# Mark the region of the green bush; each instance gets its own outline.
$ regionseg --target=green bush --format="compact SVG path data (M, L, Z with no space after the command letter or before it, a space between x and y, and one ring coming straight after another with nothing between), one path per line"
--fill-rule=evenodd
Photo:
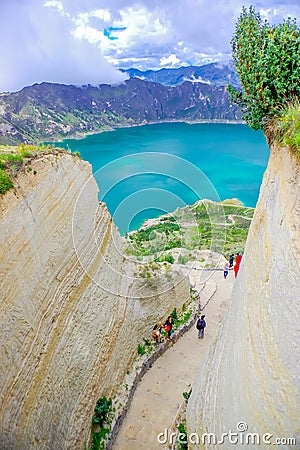
M236 70L242 87L242 91L237 90L231 86L227 86L232 101L239 105L243 113L243 117L252 129L261 129L265 127L267 122L266 118L277 113L278 105L285 104L300 95L300 57L300 30L296 23L296 19L288 19L275 26L271 26L267 21L263 21L252 5L248 10L244 7L236 25L235 32L231 41L232 52Z
M184 265L188 262L188 257L184 256L180 254L178 258L178 263Z
M101 431L97 432L93 432L92 437L92 439L91 450L105 450L106 445L106 441L108 437L110 430L109 428L103 428Z
M10 153L6 154L0 156L3 157L4 157L7 162L17 161L17 162L21 163L23 162L23 158L21 154L17 154Z
M169 262L171 264L173 264L175 261L174 257L170 254L168 254L164 257L164 261Z
M187 450L188 448L188 444L187 433L185 427L185 426L182 422L178 425L177 429L179 433L177 440L179 450Z
M8 190L14 186L9 176L4 169L0 169L0 194L5 194Z
M177 311L175 307L171 313L171 316L173 320L173 322L179 321L178 320Z
M142 355L146 354L146 350L145 346L144 346L140 344L138 344L137 350L138 354L142 356Z
M112 418L113 416L112 399L108 399L105 397L101 397L97 402L94 411L94 415L92 419L92 424L99 427L99 431L94 431L92 435L92 439L91 450L104 450L106 441L110 432Z
M108 421L111 415L112 409L112 400L110 399L106 399L106 397L101 397L97 402L95 407L94 412L95 413L92 419L92 423L95 424L99 425L101 427Z
M192 389L188 390L190 391L184 392L183 391L183 396L185 400L186 404L187 404L192 391Z
M153 348L152 344L149 340L144 338L144 345L140 344L138 344L138 348L137 350L139 355L150 354L152 352Z
M175 258L170 254L165 254L167 255L163 255L157 258L155 258L155 261L158 262L164 262L164 261L169 263L172 264L175 262Z
M150 354L153 349L152 343L148 340L149 339L143 338L144 342L144 345L145 353Z
M147 347L151 347L152 346L150 341L148 339L144 338L143 338L145 346Z

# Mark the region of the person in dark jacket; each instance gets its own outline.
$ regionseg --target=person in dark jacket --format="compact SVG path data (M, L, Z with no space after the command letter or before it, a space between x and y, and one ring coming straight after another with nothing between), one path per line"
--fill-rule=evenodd
M203 339L204 337L204 330L206 326L205 315L201 315L201 319L200 317L197 322L196 327L198 331L198 337L199 339Z

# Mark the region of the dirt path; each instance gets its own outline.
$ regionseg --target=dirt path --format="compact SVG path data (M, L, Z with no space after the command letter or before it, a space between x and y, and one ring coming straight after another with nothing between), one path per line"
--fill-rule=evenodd
M211 296L214 291L216 291L205 307L204 312L207 322L204 339L200 340L197 336L197 331L194 327L189 331L157 360L152 367L144 376L136 391L129 411L120 430L113 448L117 450L162 450L166 447L158 442L157 435L171 428L183 400L183 393L189 390L202 363L212 338L215 334L216 330L227 311L234 281L234 273L230 271L228 278L224 280L222 271L218 271L207 281L204 289L201 293L201 304L204 305ZM193 271L193 281L198 289L202 284L197 271Z

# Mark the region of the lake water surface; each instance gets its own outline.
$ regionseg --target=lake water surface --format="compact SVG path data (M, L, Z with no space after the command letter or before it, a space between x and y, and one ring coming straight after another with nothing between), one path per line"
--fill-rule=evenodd
M245 125L239 124L206 124L164 123L120 129L88 136L80 140L66 140L56 145L70 148L73 151L79 151L82 158L90 162L100 190L99 199L105 201L121 233L138 228L144 220L192 203L202 198L217 200L236 197L246 205L254 207L257 201L260 187L269 155L269 150L262 132L255 132Z

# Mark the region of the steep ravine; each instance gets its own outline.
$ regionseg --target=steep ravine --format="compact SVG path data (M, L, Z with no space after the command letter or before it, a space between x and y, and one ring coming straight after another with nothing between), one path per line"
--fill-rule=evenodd
M300 202L299 198L300 172L299 157L287 148L282 148L274 142L270 146L271 154L261 189L258 203L250 229L241 268L233 290L232 302L229 313L211 349L206 362L199 374L188 405L187 417L188 433L197 433L200 441L199 445L190 444L189 448L239 448L238 444L230 443L226 436L223 444L201 444L201 434L207 432L216 434L217 439L221 439L221 433L238 432L238 422L245 422L247 430L243 433L238 433L238 439L250 433L259 433L260 445L254 443L246 448L271 448L268 444L263 442L263 435L269 433L273 448L298 448L300 440L299 428L300 404L299 328L300 318L299 302L300 296ZM297 438L296 446L276 445L275 438Z
M134 276L138 269L134 263L125 259L119 250L120 236L105 205L98 203L98 189L89 164L72 155L57 153L33 160L31 172L22 171L14 181L15 187L0 198L0 229L1 363L0 367L1 393L0 419L2 424L0 443L1 449L83 449L91 431L91 419L96 400L103 395L108 397L114 394L135 357L138 343L151 334L152 324L162 320L175 307L179 308L190 297L188 280L174 272L171 283L162 278L149 284Z

